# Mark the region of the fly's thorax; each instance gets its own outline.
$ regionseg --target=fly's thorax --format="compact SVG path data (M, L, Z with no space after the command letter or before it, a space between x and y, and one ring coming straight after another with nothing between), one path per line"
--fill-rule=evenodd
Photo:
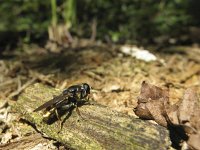
M75 86L71 86L67 89L69 93L75 93L79 91L80 91L80 86L78 85L73 85Z

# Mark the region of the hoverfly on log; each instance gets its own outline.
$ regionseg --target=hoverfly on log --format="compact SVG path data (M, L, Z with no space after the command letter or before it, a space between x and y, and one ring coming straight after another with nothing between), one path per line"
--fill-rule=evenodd
M73 85L64 90L63 91L60 95L52 97L54 98L50 100L40 106L33 111L34 112L40 111L44 109L45 109L46 113L43 116L43 117L48 118L51 114L55 113L55 114L57 118L60 122L61 123L60 117L58 111L58 110L63 108L66 110L67 110L71 109L76 108L76 111L79 116L81 116L78 107L78 105L82 105L87 102L88 102L88 96L90 93L90 86L86 83L81 83L83 84Z

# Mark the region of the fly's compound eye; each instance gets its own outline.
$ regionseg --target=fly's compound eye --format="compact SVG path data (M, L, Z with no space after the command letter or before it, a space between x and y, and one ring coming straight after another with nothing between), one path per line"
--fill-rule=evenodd
M90 94L90 87L87 83L83 83L83 87L86 93L86 94Z
M80 96L82 100L84 98L87 97L88 94L90 94L90 87L87 83L83 83L81 87L81 92L80 93L81 95Z
M81 97L84 98L88 95L87 94L85 90L84 89L81 93Z

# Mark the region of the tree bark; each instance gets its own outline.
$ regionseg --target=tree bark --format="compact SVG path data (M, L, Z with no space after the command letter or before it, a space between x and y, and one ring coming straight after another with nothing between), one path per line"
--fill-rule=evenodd
M163 127L151 123L147 121L140 120L140 119L128 116L119 112L114 111L107 107L96 104L92 105L84 105L79 108L82 118L79 117L77 113L73 110L71 114L67 118L64 123L61 131L59 128L59 121L56 121L51 124L48 124L42 120L44 120L42 111L38 112L33 112L33 110L48 100L52 99L53 95L58 95L61 91L37 83L32 86L28 87L25 91L19 98L17 103L12 107L22 115L23 119L27 120L30 124L34 125L36 129L44 135L56 140L73 149L96 149L94 150L103 149L110 149L114 150L123 149L140 149L167 149L171 148L171 144L168 131ZM61 119L66 118L64 114Z

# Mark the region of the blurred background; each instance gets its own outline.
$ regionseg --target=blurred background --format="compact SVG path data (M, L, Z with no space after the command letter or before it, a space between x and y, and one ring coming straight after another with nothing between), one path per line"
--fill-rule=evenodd
M152 44L162 45L173 44L189 44L198 43L200 40L199 33L200 35L200 10L200 1L196 0L185 1L179 0L160 0L156 1L150 0L145 0L141 1L135 0L120 0L116 1L112 0L98 0L94 1L90 0L21 0L0 0L0 36L1 52L5 47L12 48L23 43L37 43L41 45L46 45L48 40L56 42L59 44L66 45L72 42L76 36L76 38L86 38L92 40L98 40L109 43L126 43L143 45Z

